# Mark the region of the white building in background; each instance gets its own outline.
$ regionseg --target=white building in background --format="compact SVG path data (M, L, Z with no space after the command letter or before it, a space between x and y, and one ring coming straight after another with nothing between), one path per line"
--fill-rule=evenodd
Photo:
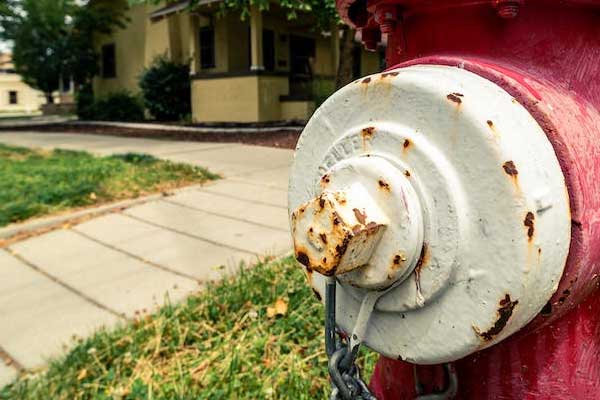
M21 76L15 73L14 66L12 62L12 54L8 52L0 53L0 117L4 116L28 114L40 114L41 106L46 103L44 94L40 91L34 89L28 85L22 80Z

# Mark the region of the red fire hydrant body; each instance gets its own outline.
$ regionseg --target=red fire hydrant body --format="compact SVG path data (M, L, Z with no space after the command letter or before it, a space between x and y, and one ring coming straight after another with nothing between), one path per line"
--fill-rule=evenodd
M435 64L463 68L496 83L523 105L542 127L554 149L566 180L572 219L571 243L567 263L557 291L539 315L524 329L498 344L455 362L459 399L600 399L600 201L600 43L600 0L438 0L338 0L338 8L343 20L361 30L365 41L383 34L387 39L386 64L395 68L419 64ZM412 364L381 357L370 385L380 399L410 399L416 396L415 375L427 394L446 385L442 366L416 366L416 375Z

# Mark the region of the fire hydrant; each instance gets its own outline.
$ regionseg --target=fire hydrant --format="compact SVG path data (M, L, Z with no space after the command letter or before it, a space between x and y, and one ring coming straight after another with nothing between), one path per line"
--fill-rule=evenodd
M346 338L351 353L361 343L382 354L369 387L377 399L447 398L472 399L600 399L600 188L600 0L337 0L342 20L363 33L362 38L380 38L389 68L383 73L361 78L336 92L315 112L299 140L290 177L289 206L296 258L302 264L318 297L329 301L333 324Z

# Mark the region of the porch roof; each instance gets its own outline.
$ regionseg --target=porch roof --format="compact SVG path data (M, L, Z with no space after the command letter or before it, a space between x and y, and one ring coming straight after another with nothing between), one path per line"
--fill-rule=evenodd
M182 0L156 10L149 15L150 19L154 21L164 18L176 13L183 11L188 8L191 2L190 0ZM197 0L196 6L208 5L209 4L221 2L223 0Z

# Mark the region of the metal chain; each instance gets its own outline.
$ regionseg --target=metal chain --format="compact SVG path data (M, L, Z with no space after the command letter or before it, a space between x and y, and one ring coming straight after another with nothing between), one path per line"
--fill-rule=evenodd
M328 368L333 388L329 400L377 400L361 377L359 368L354 364L360 345L355 345L351 350L351 342L348 337L344 341L336 328L336 279L329 279L326 284L325 305L325 336L326 352L329 359ZM421 388L415 373L415 380L417 396L414 400L445 400L452 399L456 396L457 388L457 380L456 373L451 364L445 364L444 367L448 384L442 392L429 394L422 394Z
M352 400L356 399L369 400L377 400L360 376L360 369L355 365L355 361L359 348L359 344L350 350L350 340L342 341L336 329L335 316L336 285L335 278L327 281L326 287L325 306L326 315L325 320L325 328L326 350L329 360L328 367L333 389L331 393L330 400Z

